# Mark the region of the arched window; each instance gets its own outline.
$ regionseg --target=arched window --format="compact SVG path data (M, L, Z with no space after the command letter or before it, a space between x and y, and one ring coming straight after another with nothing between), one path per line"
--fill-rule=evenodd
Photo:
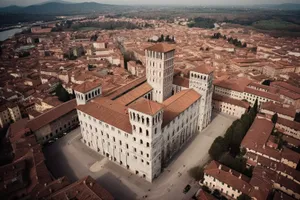
M138 113L137 116L137 121L140 122L140 117Z
M150 146L148 141L146 144L147 148L148 147Z
M150 131L146 130L146 136L149 136L149 132Z
M139 133L142 133L142 128L140 127L139 129Z
M144 116L142 116L141 118L142 120L143 125L145 122Z
M141 138L140 140L140 144L143 144L143 140Z
M88 94L89 98L90 100L91 98L91 93Z

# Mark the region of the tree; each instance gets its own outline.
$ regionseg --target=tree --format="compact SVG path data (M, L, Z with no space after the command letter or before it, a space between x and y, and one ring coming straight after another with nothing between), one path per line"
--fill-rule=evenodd
M218 160L221 155L225 152L226 152L228 147L227 147L226 143L222 137L220 136L216 138L210 148L209 151L210 156L215 160Z
M245 194L240 194L242 195L238 196L237 200L251 200L251 196L250 198L249 196Z
M276 124L278 119L278 114L276 112L272 117L272 119L271 119L274 124Z
M171 40L170 41L170 36L168 34L165 39L166 42L170 42Z
M254 104L253 108L255 112L255 116L258 112L258 99L256 99Z
M188 171L188 172L191 177L192 177L197 181L202 180L204 176L204 172L202 167L197 166L192 168Z
M63 102L69 101L70 99L69 93L68 93L64 87L60 84L55 88L56 97L57 95L58 97L58 99Z

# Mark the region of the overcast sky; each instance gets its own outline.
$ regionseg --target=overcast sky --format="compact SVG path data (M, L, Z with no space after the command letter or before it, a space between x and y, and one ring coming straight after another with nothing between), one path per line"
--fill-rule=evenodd
M111 4L119 4L123 5L132 4L140 4L138 5L147 4L157 4L155 5L162 4L166 5L168 4L173 5L177 4L184 5L239 5L268 4L289 3L299 3L299 0L149 0L98 0L94 0L94 2L104 3ZM26 6L34 4L37 4L45 2L50 0L0 0L0 7L12 5ZM67 0L65 1L74 2L83 2L92 1L90 0Z

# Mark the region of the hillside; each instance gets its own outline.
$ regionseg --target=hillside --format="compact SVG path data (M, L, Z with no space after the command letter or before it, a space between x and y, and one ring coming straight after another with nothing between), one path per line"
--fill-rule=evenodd
M114 11L114 12L123 9L127 7L125 6L119 6L115 5L103 4L92 2L76 3L54 2L48 2L50 3L38 4L40 5L35 5L24 7L12 6L1 8L0 9L0 13L21 14L33 14L54 15L68 15L77 14L98 13L108 13Z

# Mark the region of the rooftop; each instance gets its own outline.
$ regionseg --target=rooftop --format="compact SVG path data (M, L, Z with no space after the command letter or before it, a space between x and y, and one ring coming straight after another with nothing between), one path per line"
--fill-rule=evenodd
M73 88L74 90L79 92L82 93L86 93L102 85L100 83L99 81L85 81L85 82L81 84L76 86Z
M141 98L130 105L130 106L128 107L132 109L148 115L154 115L158 112L163 108L163 105L154 101L149 100L144 98Z
M73 99L60 105L48 111L29 121L28 122L27 127L31 129L33 131L35 131L41 128L51 122L68 113L75 109L76 105L76 99Z
M146 48L145 50L152 51L156 52L165 53L175 50L175 46L173 45L172 45L165 43L160 43L156 44Z
M199 99L201 98L201 95L196 92L195 90L191 89L187 89L179 92L167 99L162 103L164 105L163 122L163 127L167 125L169 123L184 111Z

